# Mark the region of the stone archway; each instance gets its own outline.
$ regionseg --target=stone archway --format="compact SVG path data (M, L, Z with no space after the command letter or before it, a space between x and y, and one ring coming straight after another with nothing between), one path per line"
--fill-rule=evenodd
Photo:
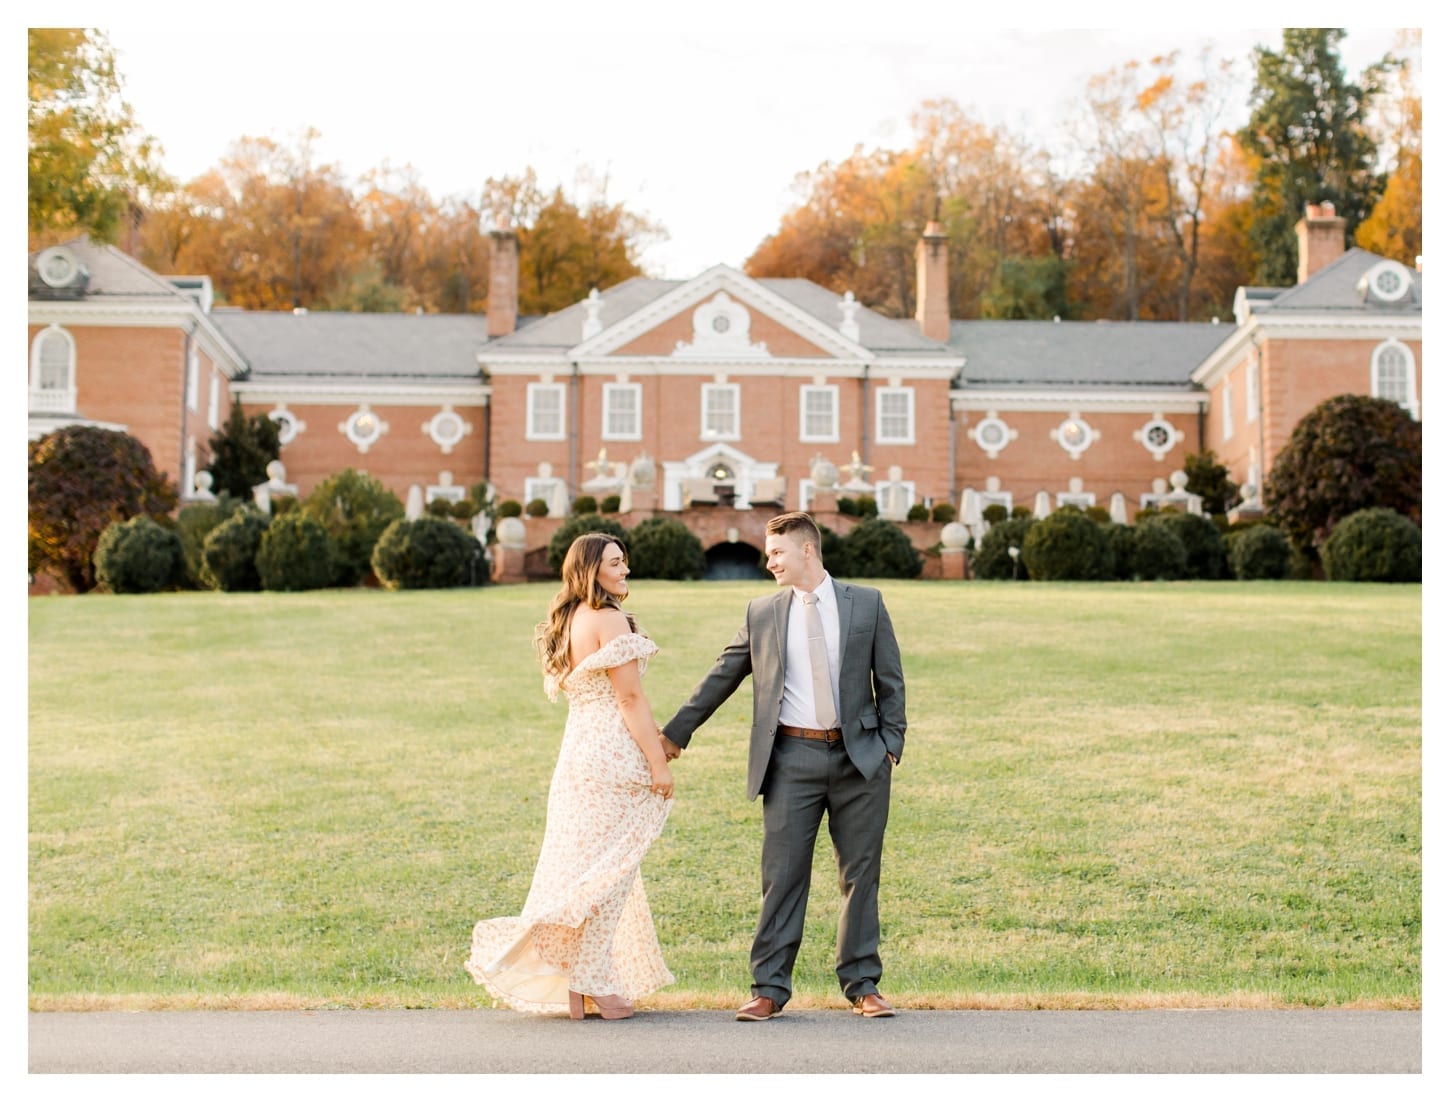
M731 542L725 541L706 549L707 570L703 577L706 581L729 580L768 580L771 576L761 567L762 555L761 549L745 542Z

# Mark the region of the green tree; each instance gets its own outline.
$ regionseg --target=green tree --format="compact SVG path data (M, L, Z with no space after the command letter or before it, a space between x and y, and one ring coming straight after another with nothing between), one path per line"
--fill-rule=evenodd
M251 500L253 487L267 480L266 467L280 456L279 426L263 414L247 417L242 410L240 401L235 399L227 420L209 442L212 459L207 469L212 473L215 493L227 493L246 500Z
M177 492L154 466L150 452L140 441L123 432L87 426L70 426L51 433L29 444L28 566L31 573L48 572L65 582L76 592L86 592L95 586L93 559L100 536L112 523L138 516L165 519L177 503Z
M1298 258L1295 228L1308 204L1331 200L1351 239L1383 192L1384 182L1376 167L1378 148L1367 127L1370 105L1392 63L1388 58L1369 67L1357 83L1347 79L1337 50L1346 32L1330 28L1285 28L1281 52L1256 46L1256 80L1251 96L1251 117L1237 135L1255 168L1251 237L1259 255L1257 282L1281 286L1296 283Z
M1355 395L1339 395L1316 406L1294 428L1288 445L1276 458L1265 484L1265 503L1271 517L1300 553L1312 559L1339 520L1359 511L1376 507L1390 508L1419 523L1421 511L1422 463L1422 426L1392 401Z
M121 79L116 69L114 52L105 35L95 30L63 28L30 28L28 34L29 105L28 210L31 249L82 233L107 242L115 240L126 219L152 190L169 184L155 162L157 151L152 139L142 133L121 96Z
M352 586L358 584L370 571L373 550L383 531L394 521L403 517L405 510L403 504L394 493L376 478L349 468L331 476L315 487L302 504L302 512L322 524L331 538L336 551L333 585Z
M1199 453L1191 453L1185 456L1183 469L1187 479L1185 487L1186 491L1202 497L1204 511L1212 515L1223 515L1237 503L1240 490L1239 486L1231 480L1227 467L1218 462L1215 452L1210 449Z

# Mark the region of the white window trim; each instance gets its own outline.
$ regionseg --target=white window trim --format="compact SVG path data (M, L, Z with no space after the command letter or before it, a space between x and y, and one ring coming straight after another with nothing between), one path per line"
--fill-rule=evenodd
M904 386L886 386L878 388L875 392L875 441L880 444L889 445L912 445L916 444L915 429L915 388ZM882 427L885 417L883 408L886 400L884 395L905 395L906 401L907 433L901 437L888 437L883 434Z
M291 443L297 435L306 429L306 424L298 419L294 413L284 407L280 406L267 413L267 417L277 425L278 431L279 444L285 446Z
M356 446L360 454L366 454L372 446L379 442L389 429L389 424L380 417L367 403L362 403L339 427L344 435ZM366 434L358 431L358 421L366 417L371 418L375 426L374 433Z
M1247 361L1245 386L1246 394L1246 402L1245 419L1246 423L1252 423L1258 420L1260 403L1260 378L1258 353L1254 352Z
M1093 428L1074 410L1060 425L1050 431L1049 436L1067 452L1075 462L1101 437L1101 431ZM1080 426L1083 431L1082 441L1076 445L1070 442L1065 431L1071 425Z
M1142 444L1153 456L1155 460L1161 462L1174 447L1185 439L1185 433L1175 427L1160 414L1155 414L1150 420L1133 432L1133 438ZM1154 428L1162 428L1167 432L1168 441L1161 447L1150 442L1150 434Z
M1235 430L1233 407L1233 388L1231 379L1225 379L1222 391L1222 440L1227 441L1233 438Z
M568 413L566 405L567 397L565 384L553 383L529 383L527 386L525 439L532 441L557 441L566 439ZM558 397L558 421L559 427L557 432L539 432L536 425L536 397L543 392L557 393Z
M445 406L422 426L423 430L445 455L451 454L453 448L462 442L465 436L471 432L472 426L449 406Z
M741 423L740 383L705 383L701 385L700 400L700 440L705 441L740 441ZM709 399L711 391L725 391L731 395L731 408L732 428L727 432L712 431L709 427Z
M210 391L208 407L208 424L211 429L215 430L220 427L220 419L219 415L221 391L221 378L214 370L210 375Z
M838 443L840 439L840 389L838 385L828 384L826 385L802 385L799 389L799 440L804 443ZM831 430L824 434L812 434L808 432L809 420L807 406L808 395L825 394L830 398Z
M1406 391L1404 401L1400 403L1409 413L1414 420L1419 420L1419 407L1416 383L1416 364L1414 355L1409 346L1398 340L1392 338L1383 342L1374 349L1371 358L1371 397L1383 397L1380 393L1381 385L1380 361L1384 353L1392 348L1397 349L1404 354L1406 368Z
M995 411L991 411L976 423L969 431L973 441L994 460L1019 434L1017 430L1010 427L999 417ZM992 444L985 441L983 437L984 430L988 425L1000 429L1002 435L1000 443Z
M603 388L601 406L601 439L608 441L637 441L642 439L642 383L604 383ZM632 397L632 407L634 422L632 430L620 431L611 431L610 424L612 407L611 402L614 395L620 393L630 393Z
M74 412L76 403L76 345L73 335L67 330L57 325L51 325L37 333L31 347L31 363L29 408L36 412ZM67 351L66 386L59 388L41 389L41 348L48 340L57 335L63 339Z
M186 388L186 404L189 409L194 412L199 410L199 394L200 354L194 339L188 348L187 361Z
M561 482L559 478L552 476L547 477L529 477L525 479L523 504L525 508L531 501L538 499L543 500L546 504L551 502L554 495L555 486Z
M1060 508L1065 505L1074 505L1084 510L1096 505L1096 494L1092 492L1082 492L1060 491L1055 494L1056 507Z

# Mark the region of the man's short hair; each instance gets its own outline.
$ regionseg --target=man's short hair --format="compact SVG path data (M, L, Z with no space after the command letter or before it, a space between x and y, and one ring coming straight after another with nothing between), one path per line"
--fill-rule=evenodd
M819 528L808 513L800 511L778 514L767 522L765 529L766 535L787 535L800 544L808 542L814 545L819 556L821 549L821 536Z

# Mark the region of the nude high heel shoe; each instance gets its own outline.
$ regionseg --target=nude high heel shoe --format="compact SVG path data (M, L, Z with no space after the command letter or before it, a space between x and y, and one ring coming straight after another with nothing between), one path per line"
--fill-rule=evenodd
M634 1012L634 1007L632 1003L621 996L611 995L589 996L598 1009L601 1017L608 1020L617 1020L626 1019L632 1016Z
M585 997L580 993L570 990L569 993L569 1015L572 1020L582 1020L585 1016Z

